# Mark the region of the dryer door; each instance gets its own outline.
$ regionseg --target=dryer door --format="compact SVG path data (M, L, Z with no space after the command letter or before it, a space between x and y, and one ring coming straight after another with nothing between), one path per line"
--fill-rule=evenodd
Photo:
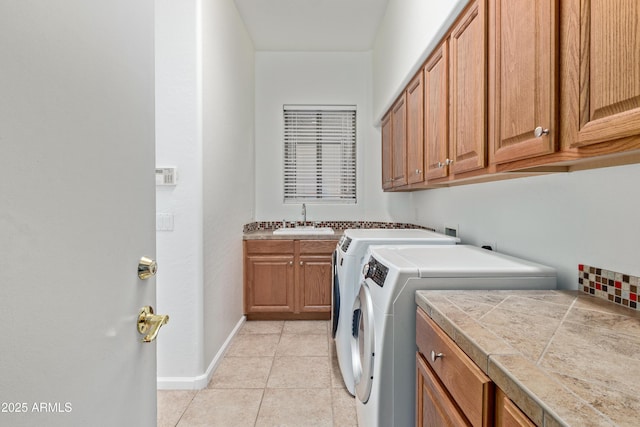
M339 321L340 305L340 288L338 272L338 248L333 252L332 259L332 269L333 273L332 280L332 307L331 312L332 334L332 338L335 339Z
M374 372L375 332L373 306L370 291L368 285L363 281L353 306L352 336L351 340L352 358L356 390L356 395L362 403L367 403L372 387Z

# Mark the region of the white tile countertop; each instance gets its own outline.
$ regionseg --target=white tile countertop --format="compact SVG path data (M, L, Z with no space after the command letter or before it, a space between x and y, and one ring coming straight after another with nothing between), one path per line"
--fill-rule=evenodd
M417 291L416 302L501 389L538 425L553 426L640 426L640 313L578 291Z

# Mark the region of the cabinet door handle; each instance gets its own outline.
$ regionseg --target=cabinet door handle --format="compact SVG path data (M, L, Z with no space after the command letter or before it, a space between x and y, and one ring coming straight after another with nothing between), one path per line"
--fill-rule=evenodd
M549 135L549 129L544 128L540 126L539 126L534 129L534 136L537 138L539 138L543 136L544 135Z
M431 353L431 359L433 363L434 361L435 363L436 359L444 357L444 354L442 353L436 353L436 352L432 350Z

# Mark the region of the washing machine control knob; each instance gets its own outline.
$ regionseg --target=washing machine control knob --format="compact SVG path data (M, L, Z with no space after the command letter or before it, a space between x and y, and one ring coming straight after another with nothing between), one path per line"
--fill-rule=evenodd
M376 273L377 267L377 263L372 258L368 263L364 265L363 270L363 274L365 278L373 278Z

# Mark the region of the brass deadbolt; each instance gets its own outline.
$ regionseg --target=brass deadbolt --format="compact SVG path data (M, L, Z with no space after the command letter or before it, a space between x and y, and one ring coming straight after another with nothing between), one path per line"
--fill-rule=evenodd
M156 261L151 259L147 257L142 257L139 262L138 267L138 277L143 280L149 279L155 275L157 271L157 265Z

